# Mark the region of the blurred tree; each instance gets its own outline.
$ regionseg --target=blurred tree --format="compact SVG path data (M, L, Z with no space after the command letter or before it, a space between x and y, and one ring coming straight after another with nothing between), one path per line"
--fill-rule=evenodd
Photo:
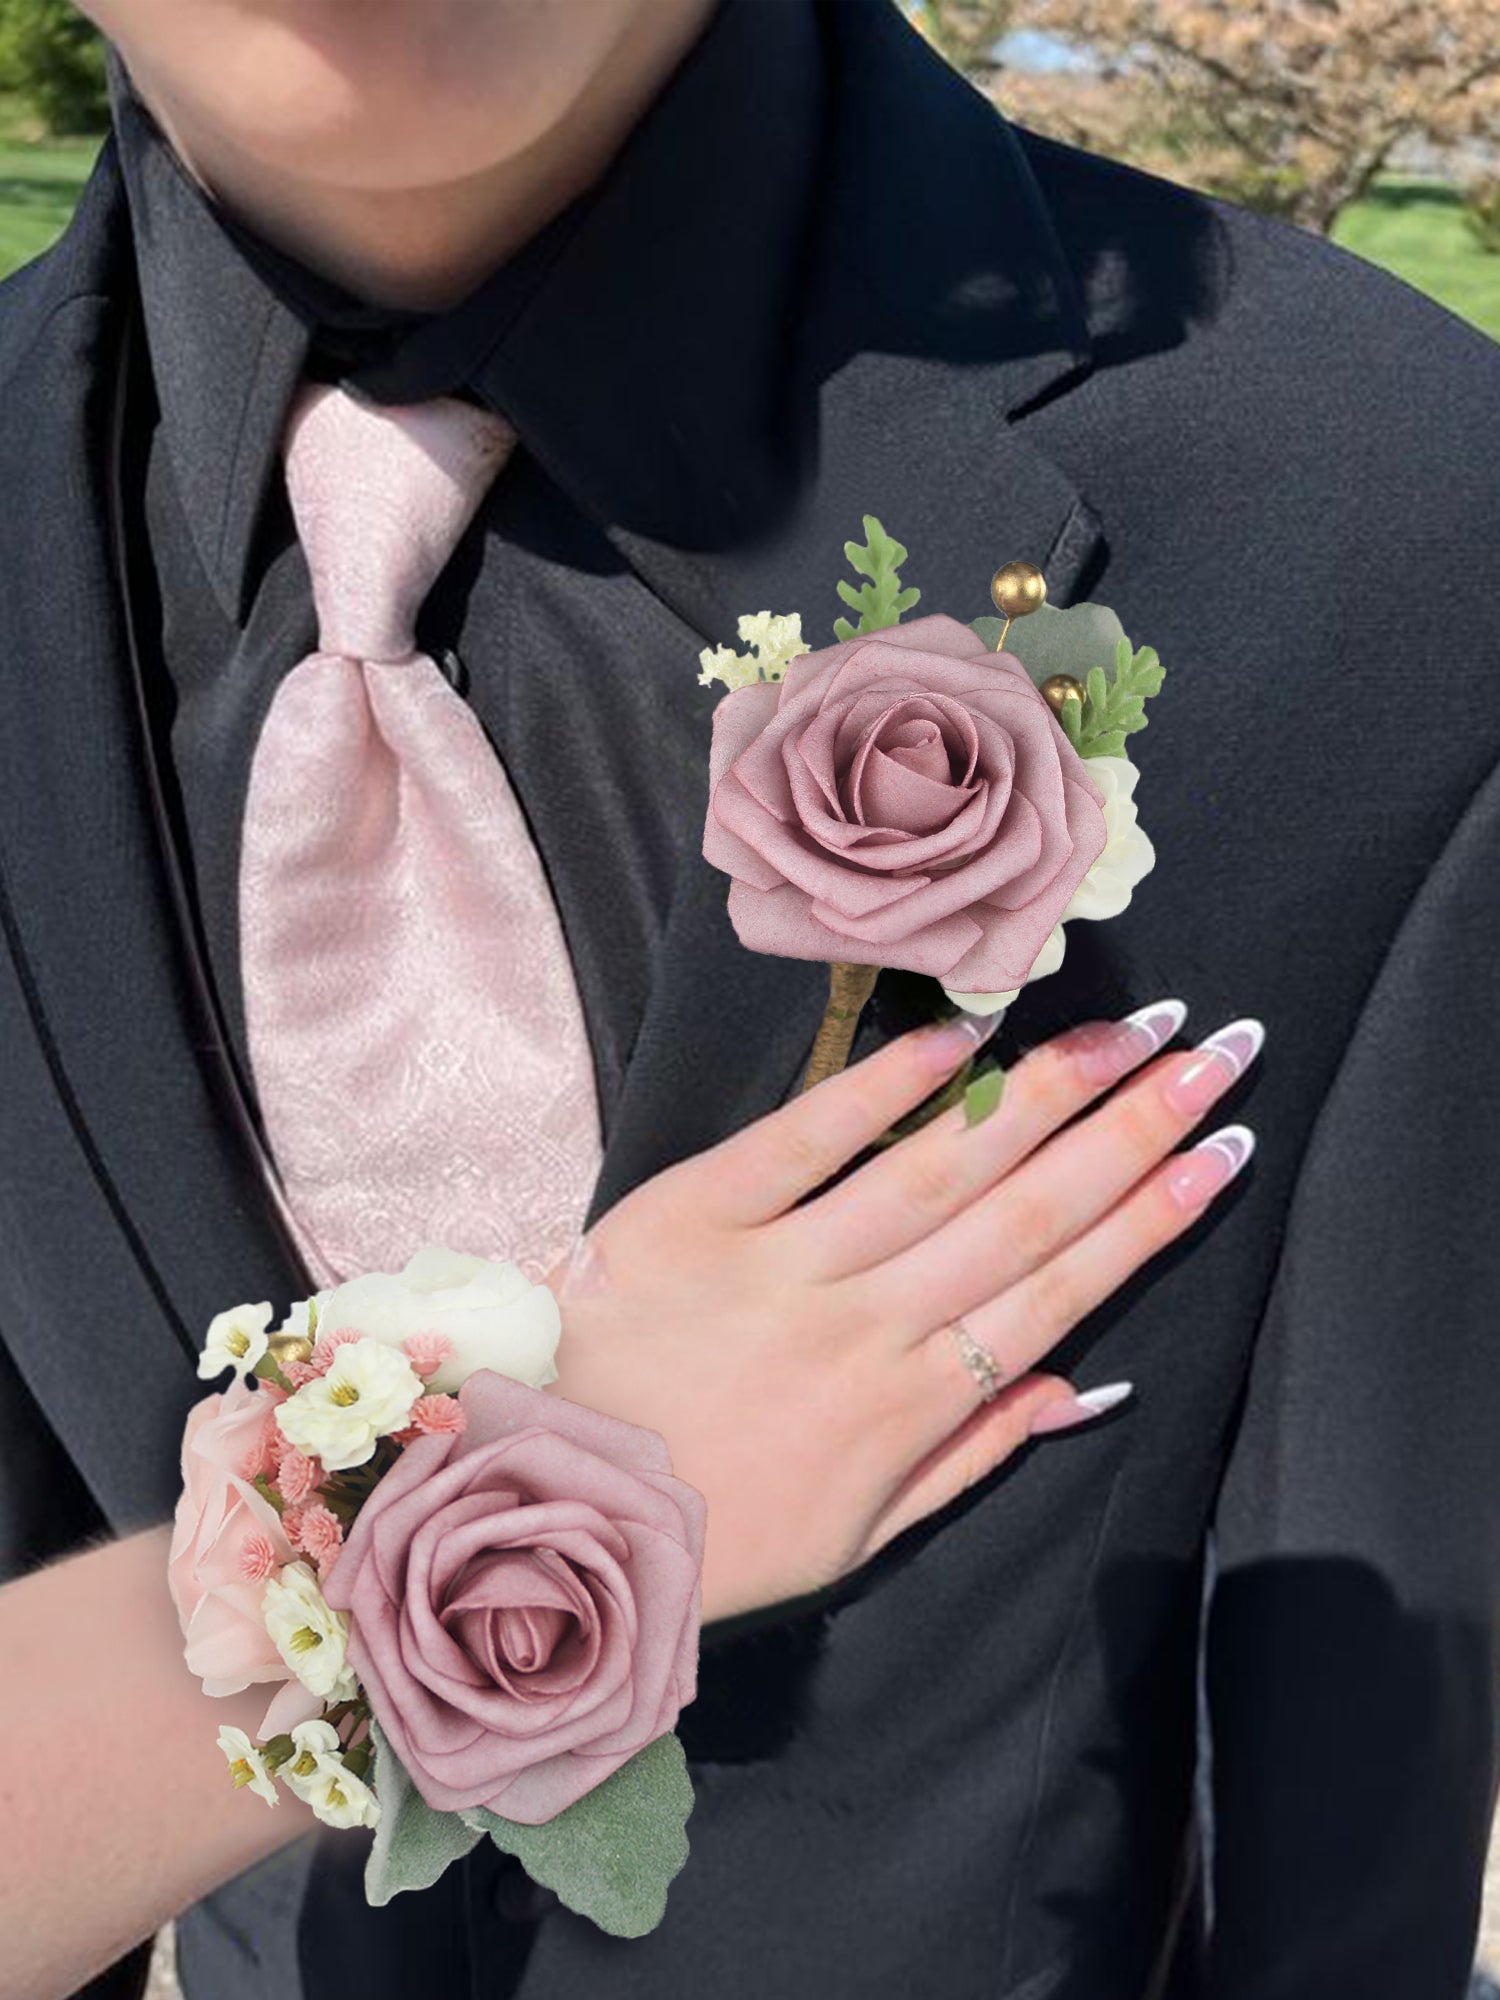
M991 54L997 41L1008 32L1019 9L1020 0L907 0L907 13L919 30L954 66L964 71L975 83L983 87L1000 66Z
M1328 232L1342 210L1367 190L1399 142L1414 136L1443 144L1486 138L1500 129L1500 25L1495 0L924 0L912 17L929 16L931 40L999 98L1015 120ZM1086 55L1093 74L999 65L987 55L972 66L965 53L1018 28L1041 32Z
M1500 254L1500 176L1491 175L1471 181L1463 190L1467 225L1485 253Z
M49 135L90 134L104 130L110 122L103 40L92 24L67 0L0 0L0 88L16 92L30 105Z

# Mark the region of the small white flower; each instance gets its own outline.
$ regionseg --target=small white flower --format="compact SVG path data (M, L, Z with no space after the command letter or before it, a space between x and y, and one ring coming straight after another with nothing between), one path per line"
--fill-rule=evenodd
M335 1702L352 1698L358 1692L358 1680L346 1657L349 1617L328 1607L311 1566L299 1561L284 1565L277 1576L266 1583L262 1599L262 1615L269 1634L283 1660L306 1690L326 1701Z
M302 1723L291 1731L295 1751L281 1770L281 1775L295 1795L310 1805L319 1819L337 1827L377 1825L380 1805L372 1790L343 1763L337 1730L324 1720Z
M257 1304L241 1304L216 1314L210 1323L196 1371L201 1379L211 1379L230 1367L242 1379L252 1372L266 1352L269 1344L266 1329L274 1310L268 1301Z
M1021 989L992 993L959 992L944 986L945 995L964 1011L980 1015L988 1015L999 1011L1015 1000ZM1038 954L1024 984L1058 970L1065 955L1066 941L1061 920L1054 928Z
M272 1775L267 1768L263 1755L243 1730L224 1724L218 1731L217 1745L226 1757L235 1786L248 1788L274 1806L279 1802Z
M276 1408L276 1422L286 1439L308 1456L318 1458L328 1471L346 1470L369 1461L378 1439L405 1426L413 1404L428 1388L401 1353L378 1339L362 1338L337 1348L327 1374L304 1384Z
M378 1825L381 1807L373 1791L336 1756L322 1754L315 1757L315 1774L298 1783L297 1792L311 1807L318 1819L329 1825L339 1828Z
M1103 810L1107 835L1105 846L1077 888L1063 915L1063 921L1079 918L1095 920L1116 916L1128 906L1134 887L1155 865L1154 845L1138 824L1134 793L1140 773L1127 757L1089 757L1086 768L1103 795Z
M294 1752L280 1768L279 1775L298 1798L307 1799L309 1786L318 1779L320 1760L329 1755L337 1756L342 1751L338 1733L334 1726L325 1720L320 1719L298 1723L290 1732Z

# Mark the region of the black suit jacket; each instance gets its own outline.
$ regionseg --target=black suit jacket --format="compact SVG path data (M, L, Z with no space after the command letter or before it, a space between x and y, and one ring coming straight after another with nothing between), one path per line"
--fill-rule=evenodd
M209 1898L182 1925L188 1992L220 2000L323 1993L323 1967L346 1952L370 1994L462 1990L467 1935L477 1992L549 2000L943 1996L942 2000L1460 2000L1471 1955L1495 1779L1500 1570L1500 1096L1490 1038L1500 1011L1500 350L1416 293L1326 243L1011 126L935 57L885 0L835 7L841 75L827 234L809 265L785 441L802 468L800 505L705 548L667 545L639 508L599 521L623 560L705 639L733 643L740 611L795 608L818 631L863 511L907 542L923 609L978 616L999 561L1039 561L1055 602L1101 598L1169 669L1134 754L1157 864L1119 919L1071 926L1063 969L1023 990L1000 1036L1002 1059L1076 1021L1180 992L1195 1036L1244 1011L1269 1024L1262 1060L1213 1115L1256 1126L1255 1162L1211 1213L1074 1331L1054 1359L1081 1383L1129 1376L1139 1393L1118 1417L1033 1446L827 1593L705 1630L699 1697L680 1719L697 1792L689 1857L655 1933L621 1941L541 1898L531 1912L486 1857L376 1914L358 1902L359 1835L291 1849ZM226 1301L307 1290L221 1089L221 1061L198 1015L151 820L108 536L109 396L132 283L118 170L108 141L63 239L0 287L0 922L0 1363L6 1568L168 1511L201 1328ZM822 968L744 952L725 917L725 884L689 840L646 1015L606 1115L595 1216L643 1178L780 1102L796 1084L825 998ZM510 745L511 771L575 922L588 920L591 878L554 821L548 761L566 753L566 714L546 690ZM883 979L855 1057L912 1019L935 988ZM1199 1661L1213 1741L1208 1849L1193 1808ZM621 840L643 772L619 772ZM584 991L592 1033L607 1028L610 992ZM691 660L642 691L694 686Z

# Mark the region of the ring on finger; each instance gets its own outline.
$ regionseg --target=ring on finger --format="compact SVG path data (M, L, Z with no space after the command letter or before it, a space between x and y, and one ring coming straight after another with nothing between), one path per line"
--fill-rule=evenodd
M980 1387L983 1401L989 1402L999 1394L1006 1381L1006 1373L988 1347L971 1332L962 1318L956 1318L950 1325L962 1359Z

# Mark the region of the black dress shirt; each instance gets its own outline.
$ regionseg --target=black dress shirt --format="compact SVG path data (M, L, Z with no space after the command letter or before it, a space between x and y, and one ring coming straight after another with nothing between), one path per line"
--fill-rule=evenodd
M727 517L742 519L779 477L771 441L789 313L816 189L825 65L816 0L723 0L603 175L453 308L433 315L371 305L266 241L197 182L134 89L119 51L109 49L112 112L129 204L145 336L127 407L124 480L134 535L131 591L164 793L223 1030L254 1114L238 958L239 837L253 749L279 679L317 643L308 577L285 492L279 446L290 399L303 376L335 381L378 402L464 395L507 414L520 442L418 617L417 643L445 665L503 761L515 677L538 676L559 690L557 778L576 793L575 835L611 882L612 932L560 908L589 1024L604 1126L630 1050L617 1021L639 1022L682 840L699 837L706 768L693 724L697 648L708 642L647 590L573 501L584 492L612 518L691 548ZM616 613L605 628L586 619L569 582L582 571L619 574ZM547 604L527 604L512 584L510 554L520 544L547 558ZM620 695L650 664L664 691L648 720ZM632 798L629 842L618 839L621 793ZM776 102L775 144L768 143L762 105Z

